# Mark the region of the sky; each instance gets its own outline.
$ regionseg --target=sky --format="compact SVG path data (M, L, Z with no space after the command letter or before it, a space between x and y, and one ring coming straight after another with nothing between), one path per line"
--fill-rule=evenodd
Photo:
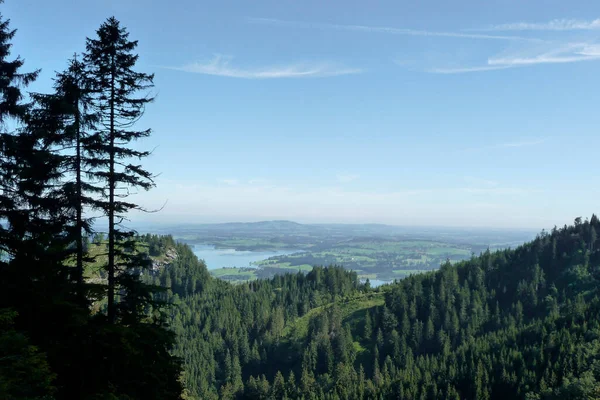
M17 31L12 54L23 57L27 69L43 69L31 91L49 92L55 71L63 71L70 56L85 49L85 37L92 37L104 19L115 15L139 43L137 70L155 73L155 102L148 107L139 127L152 127L153 135L137 146L155 150L144 166L158 175L156 188L133 199L158 213L132 215L134 221L161 223L194 223L288 219L299 222L381 223L399 225L484 227L548 229L599 212L600 78L600 2L541 0L446 1L264 0L246 1L148 0L6 0L0 9Z

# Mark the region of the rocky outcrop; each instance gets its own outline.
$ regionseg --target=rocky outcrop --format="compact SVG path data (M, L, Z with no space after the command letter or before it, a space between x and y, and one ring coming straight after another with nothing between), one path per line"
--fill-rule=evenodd
M178 256L177 252L175 248L169 248L164 256L165 257L160 257L153 259L151 268L152 272L157 272L171 264Z

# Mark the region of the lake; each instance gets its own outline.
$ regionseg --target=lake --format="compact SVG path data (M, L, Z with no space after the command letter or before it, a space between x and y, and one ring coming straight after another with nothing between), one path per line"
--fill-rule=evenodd
M248 251L238 251L234 249L218 249L211 245L193 245L193 252L198 258L204 260L209 270L228 267L229 268L235 267L240 268L256 268L252 263L263 260L274 256L287 255L299 252L299 250Z
M371 288L375 288L382 285L392 283L392 281L387 281L376 279L371 279L369 280ZM366 279L361 279L360 281L361 283L365 283L366 281Z

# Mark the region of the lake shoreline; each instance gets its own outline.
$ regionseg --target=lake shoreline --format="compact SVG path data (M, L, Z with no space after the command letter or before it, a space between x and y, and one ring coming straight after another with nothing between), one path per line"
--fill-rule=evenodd
M203 243L188 243L192 248L193 253L200 259L204 261L209 271L219 269L235 269L259 269L258 262L263 261L271 257L293 254L304 251L299 249L275 249L265 250L245 249L241 250L235 247L230 247L218 246L209 242Z

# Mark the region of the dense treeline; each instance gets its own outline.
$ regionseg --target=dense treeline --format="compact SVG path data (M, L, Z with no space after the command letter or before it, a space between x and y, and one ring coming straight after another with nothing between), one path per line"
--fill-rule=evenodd
M375 313L374 334L376 338L375 352L379 352L379 370L382 393L403 393L404 397L449 398L575 398L595 398L600 395L600 384L595 380L600 378L600 324L598 287L600 276L600 253L595 250L600 223L594 215L590 221L575 220L575 225L539 235L536 240L516 249L483 254L455 267L444 265L439 272L408 279L393 287L386 297L386 304ZM381 377L384 367L389 375Z
M175 352L183 357L186 365L184 379L191 398L305 399L318 398L344 399L383 398L419 399L598 399L600 395L600 255L597 233L600 223L595 215L588 221L576 220L574 225L542 233L533 241L513 250L487 252L455 265L446 262L439 271L413 276L375 291L358 283L354 274L338 267L316 268L311 273L280 276L273 279L233 285L208 278L204 266L192 259L190 249L181 246L179 255L188 253L191 264L163 270L158 278L177 298L178 306L171 315L178 338ZM369 303L376 297L382 298L381 305Z
M25 93L25 88L38 77L38 72L22 72L22 58L11 56L11 41L16 33L0 15L0 372L0 399L175 399L181 397L181 361L170 354L175 335L167 326L162 303L158 299L157 288L143 281L144 272L150 265L150 257L135 250L135 234L122 226L128 211L139 207L126 198L131 190L153 187L152 176L137 163L149 153L133 150L129 142L149 135L150 131L134 128L150 100L147 91L152 85L152 76L135 71L137 42L129 40L127 32L115 18L109 18L86 43L85 52L69 61L67 70L56 75L53 94ZM108 262L101 266L106 282L92 284L84 279L86 267L96 262L88 252L92 223L97 217L108 223L105 252Z
M216 398L230 398L241 394L250 382L254 382L253 372L259 371L274 377L280 369L290 370L301 361L302 353L292 344L285 341L285 329L312 310L357 296L366 289L359 283L356 273L337 267L316 267L308 273L279 275L270 280L261 280L235 285L210 277L204 263L198 260L187 245L176 243L168 236L144 235L139 238L152 248L176 249L177 257L152 277L153 283L169 289L165 296L174 303L171 326L177 335L175 351L185 362L184 380L189 393L203 399ZM347 343L340 342L338 346L341 352Z

